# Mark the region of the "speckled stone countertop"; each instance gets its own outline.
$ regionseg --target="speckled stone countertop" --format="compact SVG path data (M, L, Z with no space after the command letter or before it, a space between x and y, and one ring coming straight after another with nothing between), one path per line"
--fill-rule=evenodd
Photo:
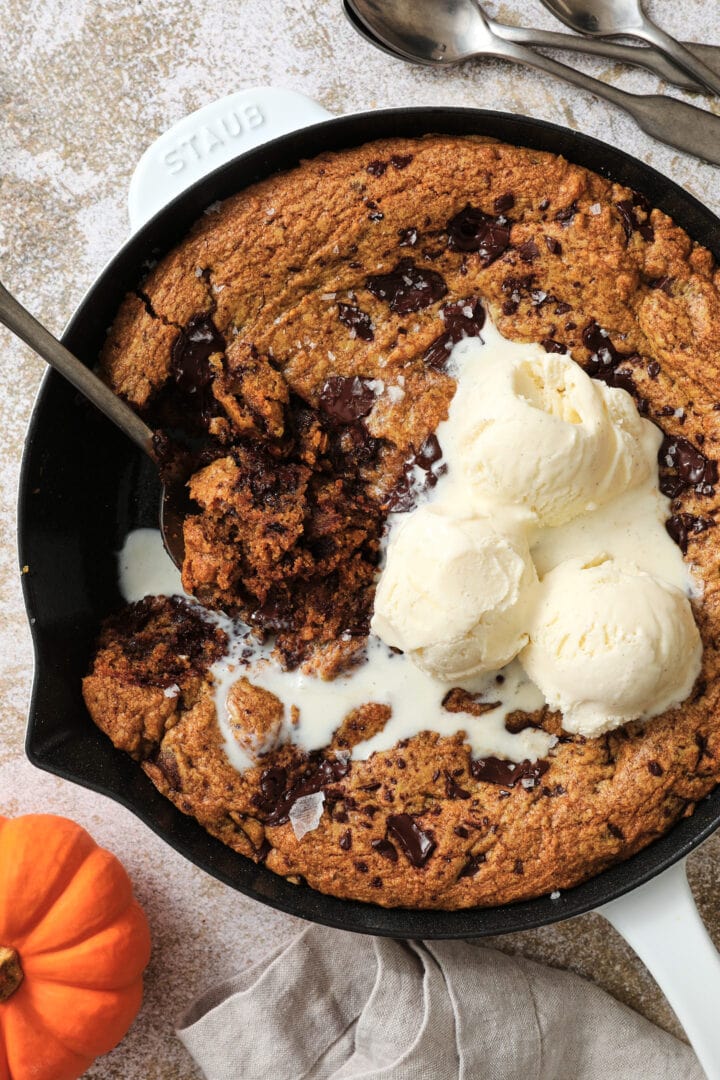
M345 22L339 0L28 0L5 0L0 6L0 188L0 277L30 309L58 334L99 270L127 236L126 192L134 164L153 138L186 113L244 86L273 85L301 90L334 113L409 104L473 105L529 114L592 134L632 153L667 174L716 211L720 210L719 171L644 137L628 117L598 99L524 69L487 61L444 72L410 67L390 59L361 42ZM174 1035L174 1021L185 1006L210 984L251 963L299 930L301 922L246 899L185 862L126 811L100 796L33 769L24 757L23 741L32 670L32 647L22 605L15 545L14 508L23 437L44 364L0 331L3 412L0 449L0 814L13 815L40 810L69 815L124 861L150 919L155 943L142 1013L123 1043L86 1073L95 1080L189 1080L201 1076ZM494 946L577 971L670 1030L679 1032L676 1020L647 971L603 920L591 914L570 922L493 941ZM712 0L648 0L647 10L670 31L689 39L720 43L720 6ZM720 835L690 858L690 878L704 918L720 946ZM577 58L578 68L637 93L658 91L657 79L643 72ZM486 4L489 13L507 22L559 28L536 0Z

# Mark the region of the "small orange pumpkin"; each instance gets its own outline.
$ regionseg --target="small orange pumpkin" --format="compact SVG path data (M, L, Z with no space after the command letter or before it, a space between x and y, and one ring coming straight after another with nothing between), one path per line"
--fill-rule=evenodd
M99 847L83 828L66 818L50 815L30 815L14 819L0 818L0 1080L76 1080L98 1056L109 1051L121 1040L138 1012L142 998L142 975L150 956L150 936L146 917L133 896L131 883L123 867L111 853Z

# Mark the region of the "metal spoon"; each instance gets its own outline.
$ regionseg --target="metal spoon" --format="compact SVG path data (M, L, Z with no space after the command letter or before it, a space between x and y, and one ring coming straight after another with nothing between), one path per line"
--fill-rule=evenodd
M481 56L491 56L533 67L606 99L629 113L644 131L663 142L720 166L720 117L670 97L655 95L637 95L622 91L522 46L501 39L493 32L476 0L347 0L349 6L368 32L365 36L375 44L401 59L434 67L448 66Z
M644 48L550 31L513 26L493 21L485 15L487 24L498 37L514 43L534 47L567 50L603 57L626 64L643 67L657 75L661 79L691 92L702 92L706 88L689 77L687 73L679 69L662 54L650 47ZM378 40L370 36L347 1L343 0L344 13L356 30L379 48L385 48ZM720 73L720 46L700 46L691 44L692 50L704 50L704 59Z
M668 55L672 60L715 94L720 94L720 77L687 48L648 19L641 7L640 0L542 0L545 7L568 26L580 33L595 37L627 36L641 39Z
M128 405L67 349L14 298L0 282L0 322L33 349L37 354L66 379L134 442L160 468L156 451L153 432ZM163 482L159 514L160 526L164 545L172 560L178 567L182 566L184 551L182 527L183 505L187 498L184 482L180 478Z

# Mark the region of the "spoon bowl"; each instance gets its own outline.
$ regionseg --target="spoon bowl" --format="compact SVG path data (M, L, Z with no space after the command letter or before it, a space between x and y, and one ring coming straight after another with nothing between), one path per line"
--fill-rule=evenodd
M720 76L681 43L666 33L645 15L640 0L541 0L545 7L565 24L579 33L593 37L615 37L622 36L639 38L658 49L700 83L715 94L720 96Z
M542 0L545 7L565 24L579 33L591 36L619 36L632 30L642 29L644 16L636 0Z
M467 60L481 51L492 52L495 39L487 24L483 13L473 0L354 0L348 5L355 18L350 17L354 25L362 24L366 31L360 30L368 40L376 39L379 45L392 54L429 66L446 66Z

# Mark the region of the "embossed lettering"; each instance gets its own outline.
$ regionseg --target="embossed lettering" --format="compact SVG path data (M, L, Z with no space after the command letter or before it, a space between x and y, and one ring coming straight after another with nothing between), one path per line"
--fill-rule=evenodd
M174 149L164 154L163 162L168 171L174 176L185 169L185 163L178 149Z
M249 128L253 129L260 126L265 122L265 118L260 108L256 105L249 105L244 107L243 112Z

